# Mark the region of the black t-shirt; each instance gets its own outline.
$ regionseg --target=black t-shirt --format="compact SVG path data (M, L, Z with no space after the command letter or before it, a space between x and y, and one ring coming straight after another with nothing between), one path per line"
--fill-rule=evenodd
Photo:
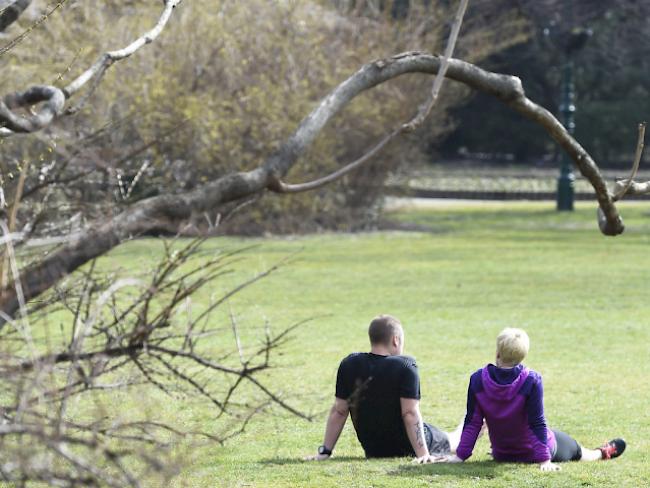
M405 430L401 412L400 398L420 399L420 387L417 366L413 358L406 356L382 356L369 353L353 353L342 361L338 370L335 397L348 401L355 430L367 457L385 457L412 456L414 453Z

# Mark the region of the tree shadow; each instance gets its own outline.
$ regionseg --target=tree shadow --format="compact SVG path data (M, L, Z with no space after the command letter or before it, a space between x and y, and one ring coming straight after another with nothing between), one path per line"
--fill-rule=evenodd
M398 464L394 468L386 473L391 476L410 477L416 477L436 475L445 476L453 476L462 478L493 479L497 477L504 469L503 463L497 463L491 460L481 461L473 461L469 463L453 464L438 463L419 465L395 459ZM306 461L301 458L285 457L279 457L264 459L260 461L261 464L272 466L277 466L307 464L321 465L321 463L329 464L369 462L369 460L362 456L341 456L339 457L334 457L325 461Z
M364 457L344 456L337 456L323 461L307 461L299 457L297 458L285 458L279 457L260 460L260 464L271 465L280 465L303 464L316 464L325 463L329 464L333 463L365 462L368 460Z
M471 478L494 479L503 470L503 466L491 460L487 461L473 461L468 463L450 464L443 463L423 464L424 465L414 464L401 465L387 473L392 476L409 477L420 477L424 475L439 475L454 476L464 478Z

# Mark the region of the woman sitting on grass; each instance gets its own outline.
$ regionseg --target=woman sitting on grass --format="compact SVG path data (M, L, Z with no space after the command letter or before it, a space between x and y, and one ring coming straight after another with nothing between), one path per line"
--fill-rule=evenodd
M462 462L470 457L485 419L492 447L492 455L496 461L538 463L542 471L556 471L561 468L555 462L604 460L620 456L627 447L623 439L615 439L596 449L585 449L566 433L547 428L544 412L542 379L540 374L521 365L529 350L529 338L525 331L508 327L502 331L497 338L496 365L490 364L474 373L470 379L467 402L467 412L459 446L455 454L437 458L439 462Z

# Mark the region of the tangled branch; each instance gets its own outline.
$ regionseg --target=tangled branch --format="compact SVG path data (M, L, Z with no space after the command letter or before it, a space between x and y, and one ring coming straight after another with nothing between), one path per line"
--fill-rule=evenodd
M48 85L38 85L30 87L25 90L6 95L0 101L0 138L7 137L20 133L29 133L38 131L50 125L55 119L63 114L66 101L72 97L90 81L94 80L91 88L82 101L74 108L69 109L70 113L77 111L92 94L101 81L107 69L113 64L129 57L144 46L153 42L165 28L175 7L180 4L182 0L164 0L164 10L155 26L127 46L121 49L107 52L100 56L97 61L63 89ZM17 113L17 109L27 109L39 105L38 109L22 115ZM0 17L0 23L5 14L6 10Z
M278 269L284 261L214 298L211 304L193 314L182 313L195 293L228 272L243 250L208 255L201 248L204 239L196 239L182 246L175 242L165 246L164 256L148 278L112 278L96 271L94 266L47 296L39 306L28 310L33 327L57 316L62 322L59 337L46 343L37 342L36 349L54 349L42 355L30 355L13 327L0 330L0 372L3 376L0 435L3 458L0 464L0 479L13 482L38 480L61 486L96 485L137 487L144 474L169 479L179 468L171 458L174 439L190 441L196 435L219 443L245 429L253 416L274 406L305 419L311 419L259 378L259 373L271 367L275 350L283 345L298 323L274 335L265 327L264 342L256 349L245 349L239 339L238 327L231 310L231 323L219 325L212 312L233 296ZM216 408L215 415L231 421L219 432L181 429L163 419L131 419L132 414L115 408L103 410L101 406L112 391L144 397L149 390L159 390L165 396L202 398ZM237 402L237 392L246 384L253 388L262 399L249 405ZM237 339L236 351L231 350L230 341L217 340L218 336L232 332ZM90 412L79 415L79 404L90 409L91 400L100 409L88 419ZM230 351L220 359L215 358L215 346ZM72 398L82 399L72 410Z

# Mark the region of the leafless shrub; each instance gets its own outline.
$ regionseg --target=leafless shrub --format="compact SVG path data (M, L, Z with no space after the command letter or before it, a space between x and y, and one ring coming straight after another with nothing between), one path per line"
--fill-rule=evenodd
M180 440L222 442L244 429L251 417L274 404L295 415L307 418L266 385L258 374L270 366L273 351L285 342L295 325L275 334L265 325L262 343L254 350L243 349L239 336L239 328L232 312L217 314L232 296L276 270L281 262L220 295L213 295L207 305L193 304L193 297L231 271L231 266L242 257L242 249L222 253L202 249L203 239L185 243L175 240L165 243L162 258L153 271L135 276L101 271L102 264L93 261L89 267L61 282L40 301L29 305L17 320L8 320L0 330L1 412L0 437L0 479L22 485L36 480L55 486L141 486L142 480L169 479L180 469L173 448ZM198 397L212 406L222 428L216 432L184 427L182 421L169 422L146 413L146 409L160 409L160 405L146 400L155 389L174 402Z

